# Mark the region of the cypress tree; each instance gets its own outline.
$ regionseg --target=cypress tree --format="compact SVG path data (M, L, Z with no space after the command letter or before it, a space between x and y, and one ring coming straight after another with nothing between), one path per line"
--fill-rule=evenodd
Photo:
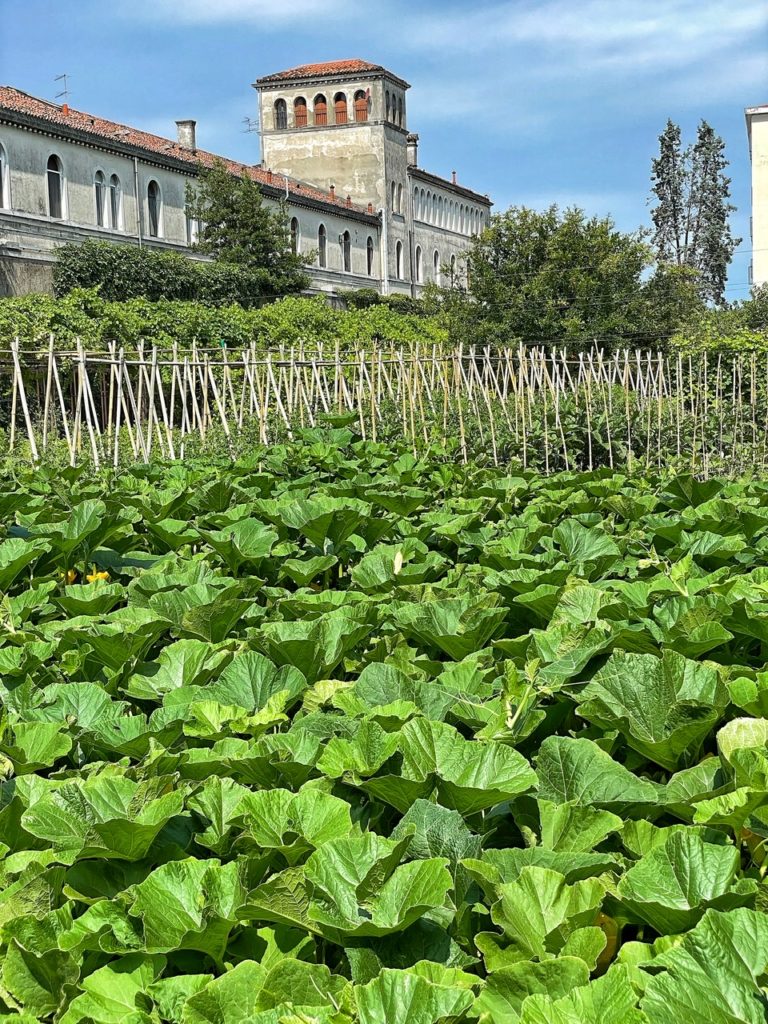
M654 228L652 239L659 261L692 267L697 273L701 297L720 305L724 302L727 272L734 250L741 240L732 236L728 217L735 208L730 202L730 179L725 172L728 165L723 141L705 120L699 124L696 143L682 149L680 128L670 120L659 138L659 157L652 161L652 191L658 201L651 213Z

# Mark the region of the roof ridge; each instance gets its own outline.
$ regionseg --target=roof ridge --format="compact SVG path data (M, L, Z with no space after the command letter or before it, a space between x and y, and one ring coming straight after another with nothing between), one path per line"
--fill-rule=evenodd
M203 149L189 150L170 138L70 107L52 103L12 86L0 86L0 110L36 117L58 127L74 129L107 142L128 144L147 153L164 158L172 158L189 165L211 166L215 161L221 161L233 174L246 174L257 182L281 190L285 180L289 191L299 198L310 198L341 210L351 210L357 213L370 214L365 205L354 203L348 206L345 199L330 191L280 172L272 172L261 165L237 160ZM12 104L12 96L19 97L20 103ZM42 105L46 110L34 109ZM133 138L125 138L126 132Z

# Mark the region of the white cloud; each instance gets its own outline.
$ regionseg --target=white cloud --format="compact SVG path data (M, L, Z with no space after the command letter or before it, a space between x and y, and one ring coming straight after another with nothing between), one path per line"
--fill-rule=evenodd
M342 13L344 9L336 0L261 0L139 0L129 6L138 16L159 17L165 20L183 24L252 23L265 28L282 27L299 24L305 19L316 19L316 25L321 26Z
M696 61L768 26L768 4L748 0L738 7L729 0L588 0L576 4L571 0L545 0L532 9L513 2L475 6L459 13L417 17L402 40L412 48L480 54L498 51L510 45L563 54L569 66L583 58L600 62L602 66L629 70L636 67L657 67Z

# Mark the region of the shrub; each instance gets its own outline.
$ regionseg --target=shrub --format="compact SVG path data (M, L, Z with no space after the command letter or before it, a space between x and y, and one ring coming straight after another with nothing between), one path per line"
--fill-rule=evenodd
M295 292L306 285L306 278L278 279L269 271L210 261L194 260L182 254L131 245L116 245L109 242L89 241L81 244L69 244L58 249L54 273L54 289L57 296L64 297L73 289L98 289L101 297L109 301L122 301L133 299L198 301L217 306L237 303L244 307L258 306L274 298L276 288L282 293Z

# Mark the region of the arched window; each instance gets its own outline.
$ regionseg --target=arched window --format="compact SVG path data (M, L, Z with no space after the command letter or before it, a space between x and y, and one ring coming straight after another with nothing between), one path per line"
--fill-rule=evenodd
M452 254L450 262L451 285L452 287L457 283L456 272L456 256Z
M404 110L403 101L401 97L397 100L398 112L398 123L401 128L404 122Z
M391 204L393 212L397 212L396 204L397 192L397 187L396 182L393 181L391 184Z
M437 226L438 222L438 198L436 194L432 197L432 223Z
M342 267L345 272L351 272L351 237L349 231L345 231L341 238L342 260Z
M347 99L345 93L337 93L334 100L335 124L346 124L348 120L347 111Z
M110 225L113 230L120 230L122 227L122 194L120 181L118 175L114 174L110 177L109 188Z
M397 194L397 212L403 214L403 185L398 183Z
M435 250L433 258L433 278L435 283L439 284L441 279L441 263L439 251Z
M364 90L359 90L355 93L354 100L354 113L356 122L366 122L368 119L368 99Z
M299 220L295 217L290 220L290 236L291 250L294 255L298 254L299 248Z
M150 237L160 237L161 233L161 198L159 185L156 180L151 180L148 185L147 190L148 218L148 229Z
M391 117L391 100L390 93L387 89L386 94L386 121L389 121Z
M64 215L63 195L64 191L63 170L60 159L52 154L47 161L47 176L48 208L49 216L58 219L62 219Z
M415 252L415 274L417 283L421 283L423 278L422 257L422 250L420 246L417 246Z
M325 226L321 224L318 230L318 256L319 266L324 269L327 265L327 234Z
M10 190L9 173L6 154L2 145L0 145L0 208L10 208Z
M367 240L367 270L368 276L373 276L374 262L374 243L372 237L369 236Z
M306 127L308 122L307 103L305 97L297 97L294 102L294 122L296 127Z
M287 105L285 99L278 99L274 105L274 127L278 130L284 130L288 128Z
M103 172L100 170L95 173L94 181L96 220L96 226L105 227L106 191L106 180Z
M396 245L396 277L399 281L403 278L403 246L401 241L398 241Z
M444 206L443 197L441 196L438 200L437 222L438 226L443 226L443 211Z
M314 119L314 123L316 126L327 125L327 101L325 95L319 93L315 98L313 103Z

